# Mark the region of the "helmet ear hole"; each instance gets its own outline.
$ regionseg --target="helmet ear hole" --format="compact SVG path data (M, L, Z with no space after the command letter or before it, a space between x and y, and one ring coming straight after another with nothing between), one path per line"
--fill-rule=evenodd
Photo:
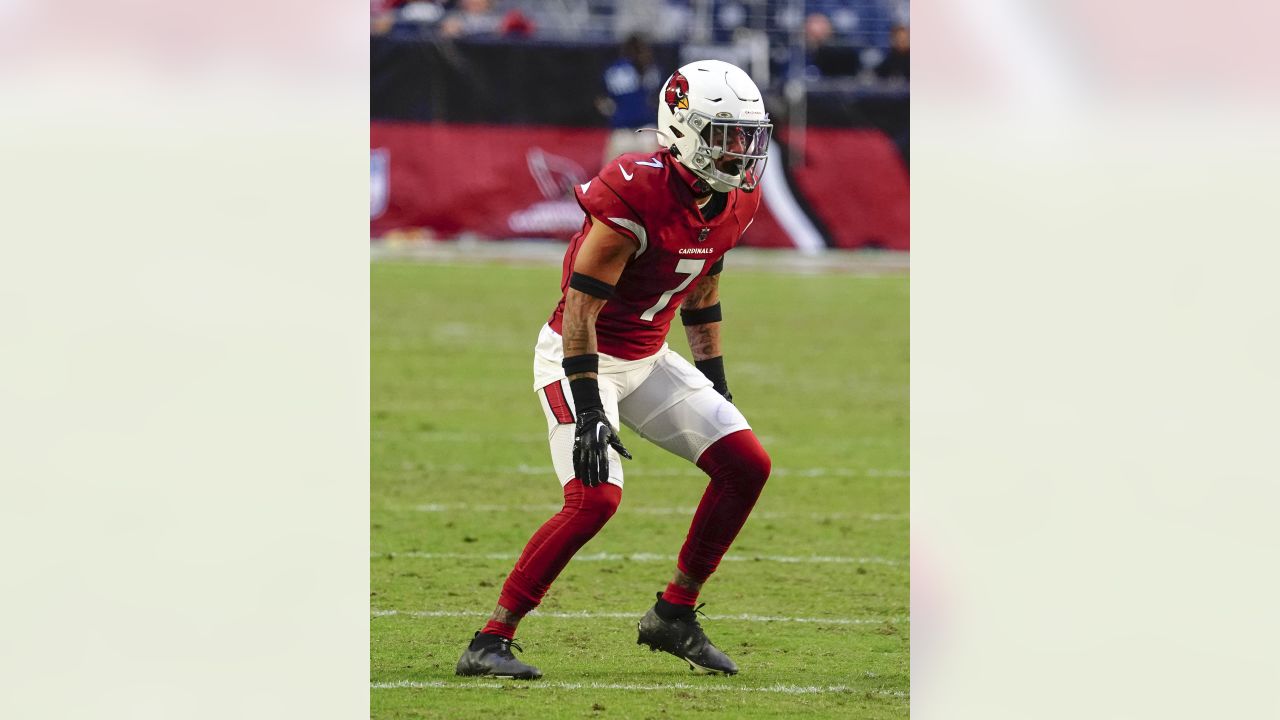
M673 126L669 126L669 129L673 134L676 138L683 138L684 135L679 129L672 125Z

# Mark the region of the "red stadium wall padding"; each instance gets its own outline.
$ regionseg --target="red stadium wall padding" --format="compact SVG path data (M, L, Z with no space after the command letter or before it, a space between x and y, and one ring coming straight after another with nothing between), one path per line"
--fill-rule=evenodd
M491 238L532 237L569 237L581 227L582 213L572 196L572 186L590 179L598 169L608 130L544 127L425 124L372 122L371 126L371 149L385 151L386 173L385 202L377 202L377 162L374 169L375 195L371 209L373 236L395 229L424 227L446 237L469 231Z
M599 169L608 130L549 127L373 122L371 126L371 234L376 237L395 230L426 228L445 238L467 232L494 239L541 237L567 240L580 228L583 214L572 196L572 187L593 177ZM822 147L822 152L807 152L811 166L792 172L797 184L839 247L853 248L873 243L898 249L907 249L905 173L891 143L878 132L855 130L811 130L809 148ZM755 247L794 247L792 240L764 206L742 242ZM894 164L890 167L881 156L886 147Z
M795 193L803 197L830 235L835 246L848 249L867 246L898 250L909 250L909 183L907 173L896 147L888 137L878 130L829 128L810 128L806 131L804 164L791 170ZM786 141L786 130L779 128L779 138Z

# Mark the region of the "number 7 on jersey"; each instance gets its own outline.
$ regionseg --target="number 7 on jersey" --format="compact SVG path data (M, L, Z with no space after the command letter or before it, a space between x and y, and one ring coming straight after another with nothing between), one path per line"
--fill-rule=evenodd
M640 319L647 321L652 321L658 312L662 311L669 303L675 294L685 289L702 270L706 263L706 259L690 259L686 258L678 261L675 267L675 273L688 275L679 285L663 293L654 305L641 314Z

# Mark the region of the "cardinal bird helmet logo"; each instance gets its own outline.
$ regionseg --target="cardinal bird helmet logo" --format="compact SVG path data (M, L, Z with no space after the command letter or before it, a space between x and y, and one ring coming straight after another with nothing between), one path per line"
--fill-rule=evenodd
M665 88L664 100L670 110L674 112L677 108L682 109L689 109L688 86L688 81L681 73L677 71L670 78Z

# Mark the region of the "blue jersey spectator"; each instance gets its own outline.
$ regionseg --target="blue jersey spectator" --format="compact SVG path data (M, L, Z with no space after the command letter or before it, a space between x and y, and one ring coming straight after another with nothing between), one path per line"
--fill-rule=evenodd
M656 97L657 84L661 82L645 84L641 74L631 62L623 59L610 66L604 73L604 80L607 92L614 105L610 123L612 128L634 128L653 125L656 119L654 96ZM657 75L653 71L649 75Z
M652 50L643 36L634 33L623 42L620 59L606 70L602 78L608 98L601 98L600 109L610 117L610 125L613 130L606 146L603 162L607 163L618 155L631 152L656 151L659 147L655 136L652 132L635 133L636 129L655 126L657 95L665 79L653 65Z

